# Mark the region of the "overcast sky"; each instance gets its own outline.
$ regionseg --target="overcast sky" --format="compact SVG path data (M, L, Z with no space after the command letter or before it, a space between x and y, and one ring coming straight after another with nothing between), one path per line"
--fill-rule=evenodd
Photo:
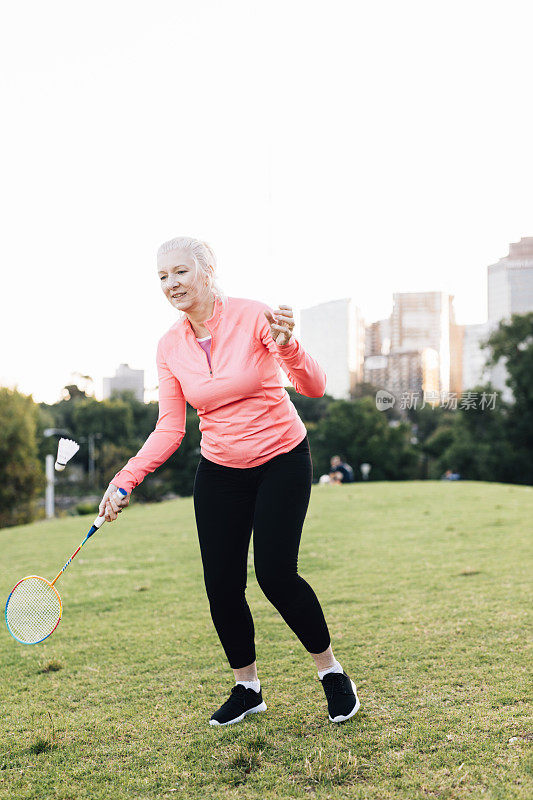
M146 370L146 387L156 386L155 351L158 339L176 318L162 293L156 276L155 253L161 241L184 234L207 240L218 255L220 283L228 295L292 305L295 311L328 300L352 296L368 322L390 314L394 291L442 290L454 294L458 322L472 323L486 320L486 267L508 253L508 243L533 234L532 13L530 2L389 1L229 0L76 3L47 1L4 4L0 19L1 110L0 382L53 403L74 370L93 376L100 397L102 380L122 362Z

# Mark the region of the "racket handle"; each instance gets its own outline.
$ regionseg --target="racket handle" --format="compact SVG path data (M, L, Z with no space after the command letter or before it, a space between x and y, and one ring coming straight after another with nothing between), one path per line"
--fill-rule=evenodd
M98 529L102 526L105 521L105 512L104 515L98 516L95 520L93 524L94 528ZM127 492L123 489L119 488L114 496L116 500L121 500L127 496Z

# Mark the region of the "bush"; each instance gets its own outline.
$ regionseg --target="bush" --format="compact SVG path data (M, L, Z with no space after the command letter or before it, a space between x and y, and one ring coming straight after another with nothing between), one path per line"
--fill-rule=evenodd
M99 504L92 502L84 502L82 501L76 505L74 510L76 514L81 515L86 515L90 514L94 515L98 514L99 508Z

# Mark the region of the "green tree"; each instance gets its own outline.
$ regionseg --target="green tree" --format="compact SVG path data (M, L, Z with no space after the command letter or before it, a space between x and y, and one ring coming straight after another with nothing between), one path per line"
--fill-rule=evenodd
M75 402L73 417L74 434L78 436L98 433L102 435L103 440L119 444L131 445L136 443L137 438L134 431L133 420L133 413L130 405L122 399L112 399L100 401L91 398L84 401Z
M15 390L0 387L0 527L22 524L32 521L36 515L35 501L38 495L45 488L45 478L43 468L38 459L38 452L36 438L38 415L37 407L31 396L24 395Z
M525 314L513 314L509 322L503 320L488 338L488 346L490 353L487 361L489 365L495 365L503 358L508 373L507 384L512 390L516 407L525 412L527 421L531 427L533 408L533 311Z
M196 410L187 403L186 414L186 433L177 451L153 473L148 474L134 491L133 498L145 502L157 502L170 492L184 497L192 494L196 469L200 455L200 439L199 422ZM128 447L124 446L119 439L103 439L98 449L97 460L97 473L100 484L105 487L116 473L125 466L130 457L136 454L155 427L158 415L158 403L143 404L136 400L131 392L122 392L119 396L114 394L110 402L127 404L132 413L132 426L136 435L131 439L127 439Z
M334 400L331 396L326 394L319 398L312 398L299 394L293 386L285 387L287 392L301 419L306 422L317 422L325 416L329 407Z
M468 408L459 408L454 414L452 425L440 427L426 443L426 447L433 447L433 454L437 457L428 476L435 479L440 478L447 469L460 473L463 479L488 481L515 482L515 470L513 462L513 451L508 435L508 406L497 398L494 406L483 407L479 402ZM476 386L472 391L477 393L479 397L493 395L495 391L490 384L486 386Z
M133 392L124 390L120 392L113 392L110 400L121 400L127 404L131 409L133 420L133 427L134 437L144 442L145 440L154 429L157 421L159 410L159 405L157 401L146 403L137 400Z
M427 403L424 407L418 408L412 407L406 409L406 414L413 426L413 431L418 441L421 445L427 441L441 426L450 426L455 412L447 409L441 406L434 407Z
M510 321L502 321L499 326L488 339L490 350L489 364L495 364L502 358L505 362L508 377L506 381L513 394L513 401L509 407L507 415L507 436L512 449L512 468L514 475L513 481L519 483L533 484L533 311L522 315L512 314Z
M96 477L98 486L103 489L107 486L115 474L122 469L129 459L135 454L136 450L118 443L106 441L99 445L96 451Z
M428 465L427 477L438 478L448 469L459 472L463 479L533 484L533 460L531 456L533 449L533 312L521 315L513 314L510 320L501 322L485 341L487 353L486 363L491 367L503 359L508 373L507 384L513 392L513 401L506 404L491 383L467 388L477 396L477 402L467 408L458 407L456 411L426 408L408 412L410 418L415 424L422 454ZM486 403L481 403L484 393Z
M63 387L62 394L64 399L67 400L86 399L88 396L86 392L78 387L76 384L69 384Z
M361 480L359 465L363 462L371 463L371 467L370 480L393 480L414 478L417 474L418 462L417 454L411 442L412 433L410 424L400 423L392 427L387 413L377 410L374 399L369 396L356 400L337 400L330 404L326 415L309 434L314 461L315 476L330 472L330 457L335 454L343 455L353 468L355 480Z

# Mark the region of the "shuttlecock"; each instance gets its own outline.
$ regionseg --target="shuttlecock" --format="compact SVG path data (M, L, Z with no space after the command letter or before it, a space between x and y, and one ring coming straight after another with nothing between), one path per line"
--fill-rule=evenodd
M79 445L74 441L69 439L61 438L58 444L58 452L55 464L55 468L58 472L64 470L67 463L79 449Z

